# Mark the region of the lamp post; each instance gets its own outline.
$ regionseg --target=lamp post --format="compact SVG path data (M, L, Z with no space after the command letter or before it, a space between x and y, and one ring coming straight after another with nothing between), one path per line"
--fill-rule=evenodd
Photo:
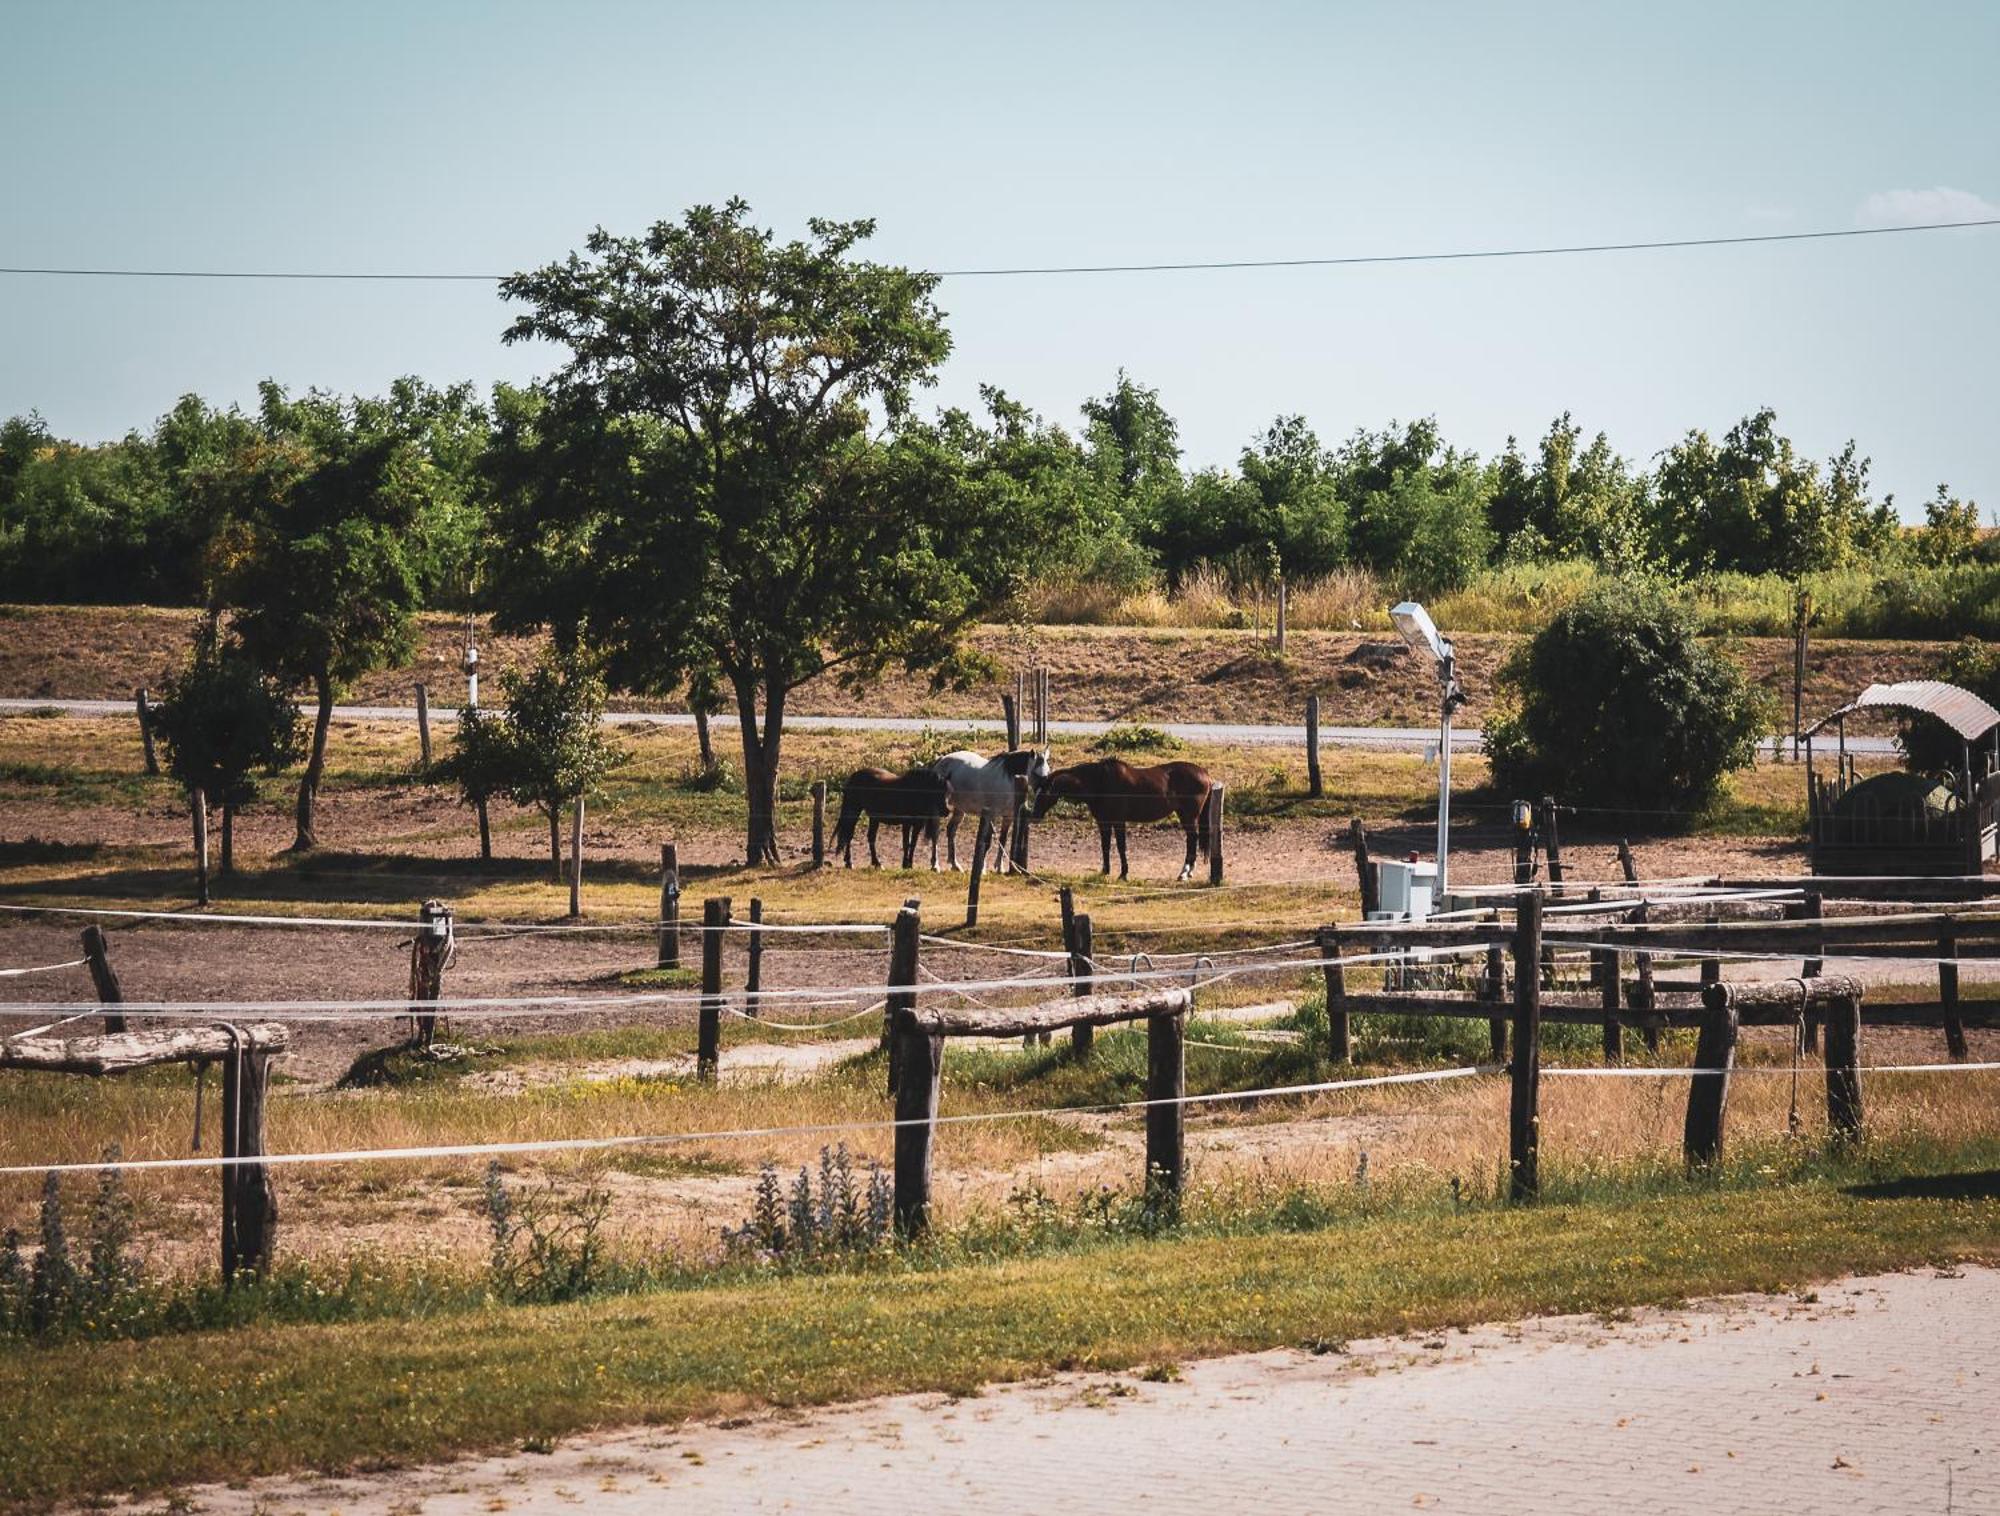
M1452 714L1465 697L1456 679L1453 643L1440 634L1423 605L1407 600L1392 607L1389 615L1410 648L1430 655L1434 661L1440 689L1439 789L1437 830L1435 898L1442 909L1448 889L1448 852L1449 836Z

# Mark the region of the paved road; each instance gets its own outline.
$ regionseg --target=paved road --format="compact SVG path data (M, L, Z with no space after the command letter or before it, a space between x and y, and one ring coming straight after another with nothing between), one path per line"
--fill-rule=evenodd
M787 729L918 733L926 730L999 733L1002 723L947 717L841 716L787 715ZM1186 742L1224 746L1263 745L1298 747L1306 741L1304 725L1160 722L1153 725ZM1323 745L1392 750L1427 750L1437 742L1435 728L1322 725ZM132 712L131 702L87 699L30 699L0 698L0 712L54 708L73 715L124 715ZM414 707L353 705L335 707L337 720L415 720ZM615 724L693 728L693 716L683 713L611 712L606 719ZM1100 736L1117 722L1051 720L1052 736ZM1887 738L1851 736L1846 741L1850 752L1871 755L1894 753L1893 743ZM1478 751L1484 736L1478 728L1455 728L1452 735L1453 751ZM433 705L430 716L440 723L455 722L459 713L455 707ZM712 720L717 731L735 731L736 718L719 715ZM1776 745L1768 739L1762 746L1767 753Z
M1853 1279L1804 1296L1743 1298L1639 1316L1617 1325L1575 1317L1349 1346L1345 1354L1263 1353L1185 1365L1179 1383L1148 1383L1131 1374L1069 1375L960 1400L916 1395L815 1412L579 1437L542 1456L515 1454L413 1471L334 1480L269 1481L187 1492L205 1512L475 1513L810 1512L823 1516L902 1510L1015 1516L1141 1510L1150 1516L1346 1512L1605 1513L2000 1513L2000 1272L1968 1268L1961 1273Z

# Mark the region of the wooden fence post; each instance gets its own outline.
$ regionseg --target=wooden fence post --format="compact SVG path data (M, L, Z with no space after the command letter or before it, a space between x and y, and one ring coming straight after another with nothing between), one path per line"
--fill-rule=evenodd
M827 782L821 779L814 781L811 788L812 810L812 864L815 869L822 867L826 864L825 838L825 819L827 795Z
M891 1057L895 1115L893 1197L894 1224L898 1235L907 1240L921 1238L929 1229L934 1138L938 1110L944 1037L922 1029L912 1006L900 1004L891 1010L893 1030ZM908 931L913 956L917 921L915 914L906 910L898 917L898 936Z
M428 774L432 766L433 754L430 725L427 686L420 681L414 685L415 703L420 743L420 774Z
M1364 919L1373 916L1379 909L1377 882L1371 866L1370 850L1364 821L1358 815L1350 820L1350 840L1356 866L1361 907Z
M433 899L424 901L420 909L420 926L412 941L411 990L413 1004L411 1010L411 1045L427 1049L434 1044L437 1017L435 1009L424 1011L418 1008L421 1003L438 1001L442 995L442 976L449 947L453 912L443 901Z
M1185 1037L1186 1011L1148 1017L1148 1079L1146 1097L1151 1103L1146 1108L1146 1180L1148 1193L1170 1197L1176 1205L1184 1187L1185 1171Z
M263 1273L268 1267L275 1239L277 1212L274 1193L265 1164L225 1164L220 1171L222 1211L220 1263L225 1286L231 1286L241 1272ZM265 1154L265 1099L268 1086L269 1055L245 1043L245 1035L232 1027L234 1047L222 1060L222 1156L226 1158L256 1158Z
M1816 1052L1819 1046L1820 1014L1817 1010L1809 1010L1806 1015L1803 1029L1804 1051ZM1803 897L1803 912L1805 919L1820 920L1824 918L1823 894L1816 890L1807 890ZM1815 957L1802 962L1802 976L1808 978L1819 978L1824 970L1823 958ZM1823 947L1823 932L1815 936L1815 949Z
M1050 673L1045 665L1037 670L1037 718L1036 743L1045 746L1049 741L1050 706L1051 700Z
M1622 1061L1623 1029L1618 1015L1620 1004L1620 955L1615 947L1595 952L1600 984L1601 1004L1605 1014L1602 1049L1605 1065L1615 1065Z
M1486 951L1484 997L1498 1004L1505 1001L1505 950L1499 942L1489 943ZM1491 1059L1496 1062L1504 1061L1507 1055L1508 1020L1502 1015L1489 1016L1489 1050Z
M760 1015L761 970L765 936L759 928L763 918L762 899L754 897L750 900L748 921L753 925L748 937L745 1008L746 1014L753 1018Z
M1023 677L1017 672L1016 681L1016 692L1012 694L1002 693L1003 716L1006 736L1006 747L1008 751L1018 750L1021 745L1020 692Z
M1859 998L1843 996L1835 1001L1824 1014L1826 1095L1829 1126L1838 1141L1850 1144L1861 1139L1863 1127L1863 1104L1860 1071L1861 1016Z
M661 850L660 928L658 938L658 967L665 969L679 969L681 964L679 933L679 904L681 891L676 843L664 843Z
M965 924L968 929L978 924L979 903L982 877L988 853L994 839L995 829L991 819L982 814L978 824L973 860L968 883L968 894Z
M1328 1027L1328 1058L1335 1063L1343 1064L1351 1061L1351 1019L1346 1004L1346 987L1339 932L1334 926L1325 926L1318 932L1320 953L1323 963L1323 978Z
M1222 885L1225 875L1224 848L1224 818L1225 786L1220 782L1212 782L1206 816L1209 848L1209 883L1213 886Z
M1618 845L1617 854L1623 880L1627 883L1637 883L1639 879L1635 856L1628 839L1621 839Z
M1943 1026L1949 1058L1955 1061L1964 1061L1968 1056L1968 1046L1963 1022L1959 1014L1960 988L1959 966L1954 962L1939 961L1938 970L1940 998L1944 1009ZM1954 926L1948 923L1940 932L1938 946L1940 960L1955 959L1957 955L1957 940Z
M1654 979L1654 961L1651 952L1639 951L1634 954L1637 983L1634 1007L1646 1011L1650 1015L1655 1011L1657 1003ZM1649 1024L1642 1029L1642 1038L1649 1054L1657 1054L1661 1045L1661 1030L1657 1024ZM1649 903L1642 899L1629 914L1628 921L1642 925L1649 920L1650 910Z
M1282 656L1286 651L1288 613L1288 598L1286 581L1283 575L1278 575L1276 583L1275 651Z
M123 1002L122 988L108 958L107 941L101 928L94 924L83 928L81 935L82 946L98 1000L101 1004L114 1005ZM127 1029L126 1018L120 1013L106 1011L103 1018L103 1030L107 1035L124 1033Z
M1715 1072L1694 1074L1690 1082L1684 1129L1684 1158L1690 1169L1710 1166L1720 1158L1724 1139L1730 1079L1734 1064L1738 1034L1738 1013L1725 989L1718 984L1714 990L1705 990L1694 1060L1696 1069Z
M721 981L724 938L731 911L731 901L726 897L712 897L704 900L700 996L698 1023L697 1078L713 1084L719 1077L719 1050L722 1003Z
M197 904L203 906L210 904L209 872L208 820L206 797L198 787L189 790L197 882Z
M1534 1200L1539 1194L1540 963L1542 943L1542 901L1539 889L1517 896L1517 923L1514 941L1515 987L1510 1085L1510 1199L1515 1202Z
M1544 832L1544 847L1547 860L1548 878L1556 896L1563 895L1564 869L1560 845L1556 803L1553 798L1545 796L1542 802L1542 812Z
M154 739L152 713L148 688L140 687L134 694L144 754L144 771L147 776L157 776L160 772Z
M1308 694L1305 709L1306 748L1308 776L1308 794L1310 798L1321 798L1323 794L1323 778L1321 766L1319 729L1321 708L1320 696L1316 693Z
M892 926L881 1047L888 1052L887 1091L894 1096L898 1087L898 1069L894 1046L899 1012L914 1010L917 1002L914 988L919 970L920 920L918 900L913 898L906 901ZM906 921L918 924L906 926Z
M1071 932L1072 974L1079 980L1073 987L1074 995L1079 998L1089 995L1093 989L1093 928L1089 913L1080 913L1075 916ZM1072 1028L1072 1056L1079 1061L1089 1057L1093 1049L1095 1027L1081 1022Z
M573 801L570 832L571 865L569 887L569 915L572 920L581 918L581 882L583 870L583 836L585 816L585 798L580 793Z

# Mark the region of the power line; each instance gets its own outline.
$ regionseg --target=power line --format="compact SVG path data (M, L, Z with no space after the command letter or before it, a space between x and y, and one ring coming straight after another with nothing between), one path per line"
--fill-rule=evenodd
M1409 253L1259 259L963 268L937 271L940 279L1320 268L1531 258L1775 244L1888 236L2000 226L2000 217L1888 227L1831 229L1797 232ZM495 283L512 276L463 272L255 270L48 266L3 266L0 275L101 278L353 282L428 282Z

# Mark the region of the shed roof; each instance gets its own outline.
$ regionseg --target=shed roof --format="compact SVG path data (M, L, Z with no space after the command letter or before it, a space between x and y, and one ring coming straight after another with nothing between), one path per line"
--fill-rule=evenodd
M1942 681L1922 680L1887 684L1871 684L1856 699L1813 724L1803 735L1810 737L1829 724L1853 712L1866 709L1896 709L1918 711L1937 717L1968 742L1982 737L2000 723L2000 712L1976 694Z

